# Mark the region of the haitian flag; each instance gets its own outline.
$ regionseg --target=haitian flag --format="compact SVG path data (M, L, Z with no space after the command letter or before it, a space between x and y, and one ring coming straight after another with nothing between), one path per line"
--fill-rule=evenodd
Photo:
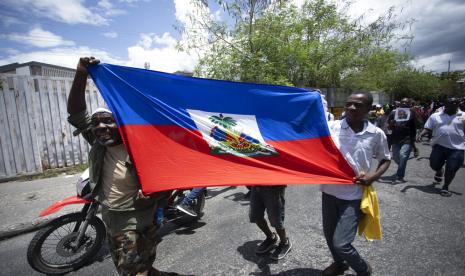
M351 184L354 173L331 139L326 121L321 98L318 92L292 87L203 79L107 64L88 67L90 74L115 117L124 142L133 161L144 193L148 194L159 191L183 188L215 186L306 184Z

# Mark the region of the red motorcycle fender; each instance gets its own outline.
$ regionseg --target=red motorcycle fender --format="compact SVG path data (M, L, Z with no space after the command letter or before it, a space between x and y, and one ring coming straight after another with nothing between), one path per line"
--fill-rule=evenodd
M70 196L51 205L42 211L39 215L41 217L54 213L58 211L63 207L67 205L76 204L83 204L92 202L92 200L81 198L77 196Z

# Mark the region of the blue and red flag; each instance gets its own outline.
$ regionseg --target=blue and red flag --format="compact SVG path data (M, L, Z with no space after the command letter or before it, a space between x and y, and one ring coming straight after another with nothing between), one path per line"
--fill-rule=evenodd
M328 129L319 92L299 88L194 78L153 71L106 64L100 64L89 68L90 74L115 117L124 142L135 165L143 190L146 194L170 189L215 186L311 184L351 184L354 173L333 142Z

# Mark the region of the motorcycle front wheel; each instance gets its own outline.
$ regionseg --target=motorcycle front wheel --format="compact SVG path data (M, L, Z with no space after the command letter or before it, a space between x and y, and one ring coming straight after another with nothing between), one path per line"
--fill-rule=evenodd
M79 269L93 259L103 245L105 239L106 231L104 223L97 217L92 217L80 244L75 244L78 234L79 226L85 221L85 215L81 213L72 213L58 218L52 221L44 228L37 232L28 247L27 258L31 267L37 271L47 274L62 274Z

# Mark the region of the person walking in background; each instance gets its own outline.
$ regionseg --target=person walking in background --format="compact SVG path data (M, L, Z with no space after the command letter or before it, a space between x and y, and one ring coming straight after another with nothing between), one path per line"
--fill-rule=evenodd
M440 193L443 196L452 196L449 190L449 186L454 178L456 173L464 163L465 138L464 134L465 128L465 113L458 109L459 101L455 98L449 98L445 100L444 110L436 113L432 114L425 124L423 129L418 138L418 142L424 136L432 134L431 143L433 147L430 157L430 167L435 171L434 180L435 183L441 183L444 175L444 183Z
M376 124L377 116L377 110L375 105L374 104L369 112L367 117L370 123L375 124Z
M392 154L393 159L398 166L397 172L391 177L392 183L401 182L405 182L404 178L408 159L416 141L416 116L411 108L410 99L405 98L400 101L400 106L391 112L388 120L389 126L392 131L391 139L392 143Z
M255 251L258 254L263 254L273 250L271 253L270 258L274 260L278 260L284 258L288 253L291 250L292 244L288 237L284 226L285 208L285 192L286 186L280 186L251 186L250 206L250 210L249 214L250 222L255 223L258 227L265 234L266 238L264 241L259 244ZM272 232L264 216L266 210L271 226L275 228L276 233Z
M375 107L376 113L376 117L378 118L383 115L385 114L385 110L383 108L380 104L376 104Z
M391 150L391 139L392 131L389 127L388 119L391 112L392 111L389 106L387 106L384 113L376 119L376 123L375 125L381 129L384 133L386 136L388 145L388 149Z
M196 200L201 193L205 192L206 188L204 187L200 187L202 188L194 188L188 193L186 197L184 197L182 201L177 206L176 204L176 209L177 209L193 217L197 217L198 215L194 209L193 206L194 201Z
M373 100L371 93L354 93L348 97L345 109L347 118L329 123L329 127L332 139L356 174L354 184L342 185L321 185L322 199L323 232L334 262L323 271L324 276L342 275L349 266L359 275L371 275L372 271L371 266L359 254L352 244L356 236L358 225L362 216L360 206L363 193L362 185L369 186L381 176L388 168L390 164L390 154L384 132L365 119L370 110ZM372 170L373 156L379 161L378 166L374 171Z

